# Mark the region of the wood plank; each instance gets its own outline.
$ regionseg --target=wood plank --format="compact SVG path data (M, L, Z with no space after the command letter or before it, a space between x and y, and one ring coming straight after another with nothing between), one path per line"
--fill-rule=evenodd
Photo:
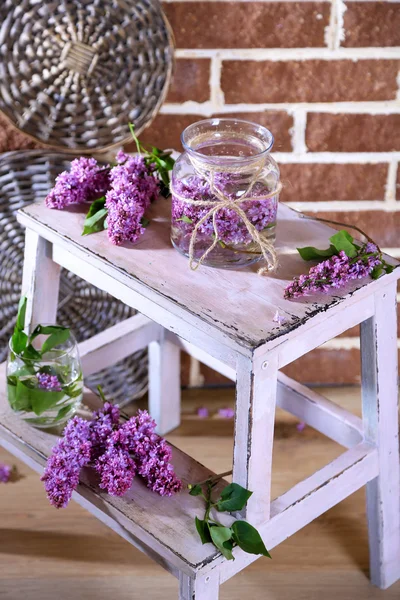
M345 447L349 448L359 443L363 437L363 425L361 419L325 398L320 394L295 381L279 371L278 376L277 399L277 406L290 413L321 433ZM212 357L192 344L181 339L174 335L170 335L170 340L195 358L233 381L236 381L236 371L219 360Z
M297 417L308 425L345 447L350 448L360 443L363 438L363 424L361 419L325 398L317 392L295 381L282 373L278 374L278 386L277 405Z
M370 566L372 582L384 590L400 578L400 475L399 452L398 383L397 352L396 302L396 286L393 284L382 289L375 297L375 316L361 325L362 400L366 439L378 446L379 468L379 476L367 485L367 512L369 528Z
M233 474L233 481L254 492L240 515L256 526L269 519L270 513L273 440L277 386L277 357L270 355L267 360L261 360L251 361L242 357L238 358L237 373L234 443Z
M152 492L137 477L128 493L122 498L110 496L98 487L98 477L92 469L83 469L81 483L74 497L93 513L119 533L124 529L127 533L124 537L129 540L132 536L136 545L145 551L149 548L162 558L157 562L164 562L168 569L175 573L180 570L189 575L193 575L200 565L211 560L218 553L212 545L202 545L197 533L194 520L196 515L201 516L204 511L204 503L201 498L189 496L186 484L206 479L214 474L189 456L173 446L173 463L177 473L183 482L183 491L171 498L163 498ZM21 420L11 410L6 399L4 365L2 365L0 375L0 444L40 473L57 439L54 434L33 428ZM94 408L99 406L99 399L90 393L85 396L85 403ZM222 480L218 485L218 489L222 489L227 482Z
M157 433L164 435L179 426L180 422L181 407L180 362L180 349L170 341L167 336L165 330L161 330L158 341L151 342L149 346L149 412L155 420L157 424Z
M272 549L290 536L376 477L378 473L378 453L376 448L367 443L362 443L346 452L275 500L271 504L271 517L269 521L258 528L261 535L268 549ZM212 573L214 569L220 570L221 584L260 557L247 554L237 547L233 551L236 561L224 561L218 556L212 562L205 565L201 571L203 574Z
M141 314L137 314L108 328L79 344L79 350L84 376L86 377L122 360L139 350L146 348L150 343L161 335L162 328Z
M25 234L24 264L23 269L22 288L21 295L27 297L27 303L25 324L28 331L34 326L40 323L43 324L56 323L57 319L57 312L60 277L60 266L52 260L52 245L33 231L28 229Z
M377 289L381 283L367 279L356 281L340 292L301 299L295 302L283 299L283 290L292 277L305 271L307 266L297 253L296 247L307 245L325 247L334 230L321 223L303 219L300 214L284 206L280 206L277 230L277 247L280 263L279 272L267 277L256 277L257 265L238 270L223 270L203 267L194 273L188 269L188 261L173 249L170 243L170 207L167 201L161 200L152 207L151 224L145 234L135 246L115 247L108 242L106 231L95 235L82 237L81 233L84 216L81 208L64 211L49 210L42 204L31 205L20 211L18 217L21 223L34 229L51 241L55 241L76 256L85 256L103 272L110 274L133 290L138 291L148 299L154 299L154 292L158 295L159 306L184 319L196 328L209 324L212 336L222 335L243 348L256 348L262 344L277 345L283 335L290 334L311 319L317 321L325 319L327 309L339 313L357 289L366 294ZM277 309L287 320L280 326L272 320ZM397 272L384 277L388 281L398 278ZM387 258L397 266L397 262Z

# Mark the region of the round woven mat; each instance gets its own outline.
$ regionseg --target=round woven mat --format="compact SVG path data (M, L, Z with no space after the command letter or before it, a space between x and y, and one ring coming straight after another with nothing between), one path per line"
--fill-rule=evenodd
M0 5L0 109L17 128L42 143L63 150L77 150L81 153L90 152L122 143L130 139L128 122L134 123L137 134L154 118L167 92L173 64L173 44L171 30L157 0L18 0L1 0Z
M15 211L34 201L42 201L53 186L55 177L62 171L69 168L71 157L66 154L33 150L22 152L11 152L0 155L0 362L6 359L8 342L15 324L18 302L20 297L24 249L24 231L15 218ZM66 270L62 270L60 286L59 308L57 320L62 325L71 327L79 342L136 313L132 309ZM98 384L102 385L107 397L116 401L121 405L143 395L147 388L147 352L141 351L105 370L85 379L85 384L95 390Z

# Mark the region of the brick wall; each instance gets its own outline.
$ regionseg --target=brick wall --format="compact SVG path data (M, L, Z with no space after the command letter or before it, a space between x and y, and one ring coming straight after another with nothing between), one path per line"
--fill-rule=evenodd
M176 38L176 69L173 83L161 113L143 136L143 140L161 146L180 149L179 137L183 128L198 119L215 115L235 115L254 120L269 127L275 135L275 156L280 164L284 186L281 200L300 210L358 224L392 254L400 258L400 108L400 2L360 0L291 1L287 0L193 0L165 0L163 4ZM355 383L359 381L359 338L356 330L337 339L289 366L288 373L302 381L329 383ZM184 363L184 383L223 382L220 377L185 358ZM32 142L17 134L0 118L0 151L33 146Z
M173 85L160 114L145 135L146 140L180 149L179 134L185 126L201 118L217 115L237 115L267 125L275 135L274 155L280 164L284 186L282 200L303 211L355 223L362 227L392 254L400 257L400 111L400 3L388 1L330 0L323 1L235 0L164 0L163 5L175 33L177 62ZM354 330L289 366L286 372L302 381L329 383L355 383L359 381L359 347L358 330ZM209 370L189 363L186 358L185 378L192 383L222 381Z

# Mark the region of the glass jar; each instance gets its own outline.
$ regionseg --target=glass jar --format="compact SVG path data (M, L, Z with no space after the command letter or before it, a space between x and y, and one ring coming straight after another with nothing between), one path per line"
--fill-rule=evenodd
M7 388L9 404L13 410L27 422L39 428L47 428L64 423L74 414L82 399L83 391L83 377L77 342L71 332L67 340L53 347L47 353L32 349L29 354L19 355L14 352L10 339L7 367ZM35 338L35 347L39 348L39 342L47 338L42 335Z
M200 261L208 266L231 268L246 266L262 258L261 247L257 239L258 235L273 246L275 234L280 185L280 175L278 166L270 154L274 139L270 131L263 126L237 119L215 118L198 122L186 128L183 132L181 138L184 151L175 163L172 175L172 209L171 240L174 247L181 253L189 257L193 263Z

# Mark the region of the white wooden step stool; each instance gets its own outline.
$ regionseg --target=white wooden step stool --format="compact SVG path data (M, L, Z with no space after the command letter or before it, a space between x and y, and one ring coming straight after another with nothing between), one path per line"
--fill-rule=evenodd
M48 209L37 203L19 212L18 219L27 228L23 291L29 297L28 318L32 323L56 321L60 266L66 268L142 313L81 344L84 373L88 375L144 347L150 346L150 410L163 434L180 424L179 352L181 348L236 382L236 402L233 480L254 492L243 516L258 528L269 550L366 484L372 582L384 589L400 578L400 500L397 384L396 283L400 268L376 281L362 280L354 283L345 293L294 302L283 299L283 290L293 275L305 272L308 267L297 254L295 247L309 245L326 248L332 230L321 223L310 221L285 206L280 206L277 245L281 268L275 276L257 277L257 265L243 270L220 270L203 267L194 273L189 270L187 260L174 250L169 241L169 202L162 200L155 204L150 226L136 247L112 247L104 232L81 238L84 215L80 209L63 212ZM202 546L194 527L194 514L202 515L201 501L183 492L173 499L158 498L137 481L125 498L111 498L98 488L93 473L87 471L75 498L109 526L180 578L179 600L217 600L219 585L258 558L234 548L235 561L227 561L211 544ZM363 420L360 419L278 372L281 368L330 339L361 322ZM340 457L271 502L270 487L275 407L276 403L347 449ZM0 434L6 448L40 471L54 441L49 434L34 430L19 421L8 409L3 393ZM179 451L173 451L177 471L185 483L207 478L209 471ZM282 326L272 321L277 309L286 319ZM158 516L148 522L147 513Z

